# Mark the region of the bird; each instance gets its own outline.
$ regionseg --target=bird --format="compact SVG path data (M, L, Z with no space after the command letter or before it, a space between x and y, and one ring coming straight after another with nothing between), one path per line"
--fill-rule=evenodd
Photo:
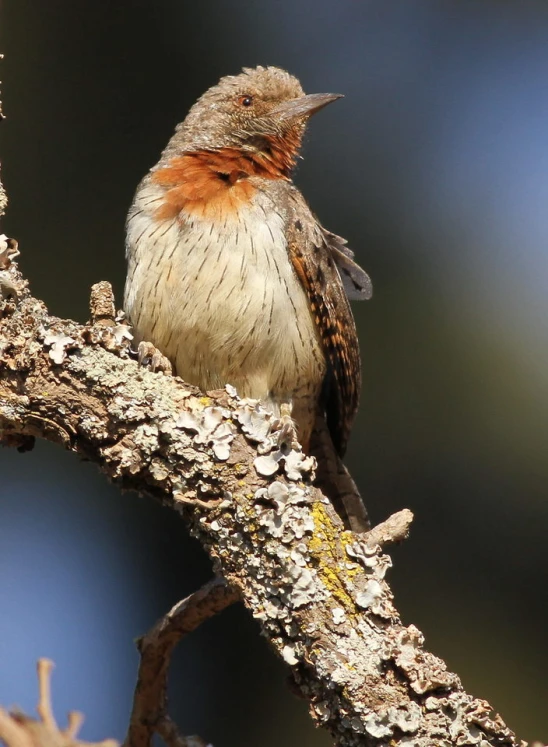
M232 384L241 397L257 399L279 419L283 439L294 429L304 452L314 454L318 460L317 483L333 502L346 527L359 532L369 529L368 515L357 489L342 461L359 402L361 370L358 336L349 300L370 299L373 288L368 274L356 263L346 241L323 227L292 180L307 123L312 115L342 97L338 94L305 94L298 79L279 67L261 66L223 77L200 97L177 128L158 160L138 185L126 222L127 273L123 304L137 342L152 346L182 379L206 392Z

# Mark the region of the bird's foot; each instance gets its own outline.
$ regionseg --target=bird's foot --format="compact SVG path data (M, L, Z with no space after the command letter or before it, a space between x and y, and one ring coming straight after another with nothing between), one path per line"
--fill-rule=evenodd
M275 426L277 433L277 440L279 451L289 451L295 449L300 449L297 428L295 422L291 416L292 408L290 404L285 403L280 406L280 415Z
M138 346L137 352L139 365L148 366L151 371L168 375L173 375L173 370L170 361L151 343L145 341L141 341Z

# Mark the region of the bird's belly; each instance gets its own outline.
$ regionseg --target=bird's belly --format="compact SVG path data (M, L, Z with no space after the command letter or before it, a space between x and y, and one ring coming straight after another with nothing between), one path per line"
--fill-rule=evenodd
M172 361L179 376L205 390L219 388L230 382L242 395L277 402L305 396L317 398L325 372L325 361L305 292L294 272L288 256L282 219L276 214L259 220L240 221L219 231L204 221L195 222L191 230L174 225L151 248L156 230L152 227L139 237L144 249L131 257L126 290L126 308L140 338L151 342ZM156 258L151 262L146 258L151 254Z

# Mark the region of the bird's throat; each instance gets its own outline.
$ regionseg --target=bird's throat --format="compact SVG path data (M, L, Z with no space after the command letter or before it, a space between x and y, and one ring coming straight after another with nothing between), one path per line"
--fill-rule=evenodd
M295 163L300 143L300 136L289 137L266 137L257 148L249 151L230 147L214 150L198 150L174 157L152 173L152 181L166 189L164 199L156 213L156 219L171 219L183 213L205 217L209 215L230 214L238 211L241 206L251 199L257 188L250 182L249 177L260 177L273 180L281 179L288 180Z

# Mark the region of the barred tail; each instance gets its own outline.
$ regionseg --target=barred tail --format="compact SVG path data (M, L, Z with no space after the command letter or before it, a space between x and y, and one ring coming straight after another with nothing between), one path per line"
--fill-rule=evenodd
M354 481L334 448L327 424L323 414L318 414L310 441L310 453L316 457L318 464L317 469L316 486L328 497L347 528L355 532L367 532L371 527L366 508Z

